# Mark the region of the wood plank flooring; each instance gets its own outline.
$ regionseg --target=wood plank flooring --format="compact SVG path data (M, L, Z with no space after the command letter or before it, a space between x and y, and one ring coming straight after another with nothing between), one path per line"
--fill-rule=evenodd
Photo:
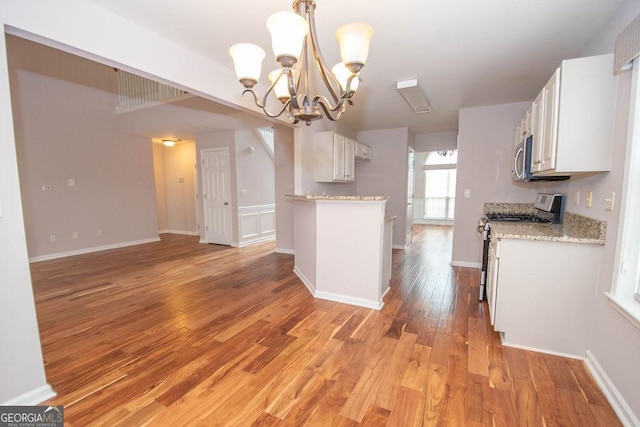
M486 303L477 302L479 275L478 270L450 267L451 227L416 225L415 242L408 250L393 252L392 286L381 312L312 298L293 272L293 256L274 253L273 242L238 249L197 243L197 237L164 235L160 242L31 264L47 378L59 396L45 403L64 405L67 426L253 426L518 426L613 426L621 424L581 361L504 347L489 323Z

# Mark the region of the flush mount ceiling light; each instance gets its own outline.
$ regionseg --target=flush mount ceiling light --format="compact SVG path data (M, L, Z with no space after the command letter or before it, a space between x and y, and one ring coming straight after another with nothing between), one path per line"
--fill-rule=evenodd
M397 89L400 94L405 100L416 114L429 113L431 109L418 85L417 79L410 79L410 80L397 81Z
M308 125L313 121L323 117L323 113L332 121L338 120L349 105L360 81L359 74L367 59L370 40L374 33L373 29L370 25L362 23L347 24L338 28L334 36L338 39L342 61L329 70L319 49L315 25L314 11L316 6L314 0L295 0L292 6L295 12L276 12L267 19L267 27L271 33L273 52L280 67L269 74L270 86L261 100L253 88L258 82L261 71L261 63L265 56L264 50L256 45L246 43L236 44L229 49L238 79L245 88L243 95L248 92L252 94L256 104L267 116L275 118L286 112L289 119L293 124L303 121ZM321 95L310 95L310 54L331 99ZM267 107L268 97L272 92L281 104L277 112L270 112Z
M176 140L163 139L162 142L166 147L172 147L176 144Z

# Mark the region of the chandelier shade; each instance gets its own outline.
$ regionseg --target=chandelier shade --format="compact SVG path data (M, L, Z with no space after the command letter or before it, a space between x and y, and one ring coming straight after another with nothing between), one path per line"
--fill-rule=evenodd
M308 124L325 116L331 120L339 120L348 107L353 104L351 99L360 84L359 74L368 57L370 41L374 34L373 28L369 24L359 23L343 25L335 33L339 46L342 61L329 70L326 64L318 45L314 14L316 5L314 0L295 0L293 4L293 12L276 12L267 19L267 28L271 34L273 53L280 68L268 74L270 85L263 97L259 97L254 88L260 77L261 63L265 56L264 50L254 44L242 43L231 46L229 53L232 57L238 79L245 88L243 95L248 92L252 94L256 105L268 116L274 118L286 113L290 122L295 123L302 121ZM324 84L324 94L312 94L310 85L312 81ZM279 103L274 112L267 104L274 105L269 101L271 94ZM314 68L320 78L313 78L310 74Z
M271 34L272 40L272 48L278 62L284 65L281 61L293 61L285 64L291 66L297 61L301 53L305 38L309 31L309 26L305 19L301 16L292 12L278 12L271 15L267 21L267 27Z
M341 58L346 67L356 74L363 65L364 65L368 57L370 40L374 34L373 28L369 25L364 23L354 23L340 26L335 33L336 38L339 43ZM358 65L357 69L351 68Z
M253 87L259 80L261 72L261 64L266 55L263 49L256 45L248 43L241 43L232 46L229 50L229 52L234 61L234 67L239 81L242 82L245 87Z
M339 83L342 90L347 92L347 87L349 84L349 92L355 92L359 85L359 79L356 75L354 78L350 79L353 75L351 71L347 68L344 62L341 62L334 65L331 70L335 76Z

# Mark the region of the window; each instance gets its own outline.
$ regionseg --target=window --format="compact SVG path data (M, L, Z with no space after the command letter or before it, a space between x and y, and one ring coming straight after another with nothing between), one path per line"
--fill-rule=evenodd
M425 185L425 199L424 218L428 220L453 220L455 201L456 168L457 158L457 150L441 152L434 151L427 154L424 167Z
M636 58L633 62L633 69L629 123L629 130L627 146L625 172L622 195L621 216L621 221L618 233L619 239L616 254L616 269L612 292L608 294L615 308L636 326L640 329L640 220L640 165L640 59Z

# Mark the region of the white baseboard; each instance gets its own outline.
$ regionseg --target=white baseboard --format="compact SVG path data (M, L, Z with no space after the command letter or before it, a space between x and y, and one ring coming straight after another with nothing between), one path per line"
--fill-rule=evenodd
M640 421L635 415L597 360L593 354L588 350L585 361L587 367L617 415L624 426L631 427L640 425Z
M294 249L282 248L277 248L276 246L275 252L278 253L284 254L295 255L295 253Z
M243 247L258 243L264 242L272 240L275 240L275 235L271 235L251 240L243 241L239 243L239 247Z
M160 241L160 237L119 243L83 249L40 256L28 258L30 263L49 260L90 253L97 252L105 250L114 249L138 245L141 244L156 242Z
M56 396L56 394L48 383L44 385L5 402L0 403L0 406L30 406L37 405L43 402Z
M481 269L482 266L481 263L472 262L456 261L451 261L450 265L452 266L459 267L463 267Z
M381 310L384 304L382 301L378 301L359 298L319 291L316 291L314 297L320 299L341 303L377 310Z
M528 346L521 345L517 344L512 344L504 341L503 336L505 335L501 334L502 345L506 347L516 348L535 352L557 356L568 358L582 360L586 359L582 356L572 354L559 352Z
M294 272L300 279L311 294L315 298L362 307L377 310L381 310L384 304L382 301L377 301L364 299L326 292L317 291L314 286L298 268L294 267Z
M178 234L183 235L198 236L200 232L194 231L177 230L171 229L167 229L165 230L159 230L158 233L161 234Z

